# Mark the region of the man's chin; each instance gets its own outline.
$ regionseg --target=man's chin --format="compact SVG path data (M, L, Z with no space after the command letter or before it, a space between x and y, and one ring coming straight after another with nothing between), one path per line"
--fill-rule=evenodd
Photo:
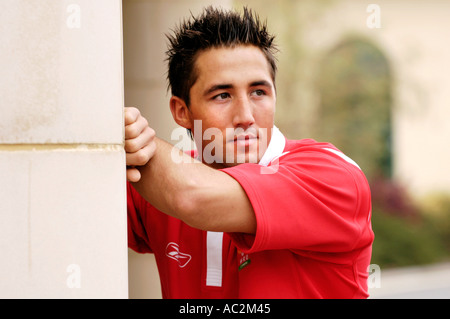
M225 158L224 161L224 165L227 167L233 167L241 164L250 163L257 164L259 161L258 156L254 154L251 154L247 153L245 154L238 154L231 160L228 159L228 162Z
M224 161L220 161L209 163L210 164L206 163L205 164L212 168L217 169L221 169L234 167L242 164L249 163L257 164L259 161L257 157L252 157L244 156L241 158L236 158L233 160Z
M237 150L233 147L229 147L221 154L215 154L211 155L207 154L203 154L202 161L210 167L217 169L232 167L243 164L247 163L251 163L255 164L259 163L260 159L256 147L248 148L244 150Z

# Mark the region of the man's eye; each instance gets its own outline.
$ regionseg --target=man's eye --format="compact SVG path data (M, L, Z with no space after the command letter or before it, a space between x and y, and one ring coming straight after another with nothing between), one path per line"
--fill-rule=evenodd
M213 98L215 99L222 100L226 99L230 97L229 93L222 93L217 95Z
M255 95L257 96L261 96L265 95L265 92L263 90L256 90L252 92L254 96Z

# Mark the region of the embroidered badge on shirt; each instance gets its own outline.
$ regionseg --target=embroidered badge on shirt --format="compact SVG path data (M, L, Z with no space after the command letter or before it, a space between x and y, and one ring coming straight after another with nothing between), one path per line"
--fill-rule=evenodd
M239 265L238 269L239 271L245 267L250 264L251 260L249 259L249 255L239 250L238 251Z

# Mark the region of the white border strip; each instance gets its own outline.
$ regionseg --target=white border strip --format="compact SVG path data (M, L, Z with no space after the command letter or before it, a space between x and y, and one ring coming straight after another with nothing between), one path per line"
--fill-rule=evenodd
M209 286L222 287L222 264L223 236L223 232L213 232L207 231L207 262L206 281L206 285Z

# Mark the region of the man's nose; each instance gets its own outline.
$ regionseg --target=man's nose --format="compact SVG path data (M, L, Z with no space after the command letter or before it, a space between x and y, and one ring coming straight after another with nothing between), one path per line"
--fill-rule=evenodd
M233 123L234 127L241 127L245 129L253 125L255 121L254 116L254 109L249 97L245 96L236 100L234 108L234 112Z

